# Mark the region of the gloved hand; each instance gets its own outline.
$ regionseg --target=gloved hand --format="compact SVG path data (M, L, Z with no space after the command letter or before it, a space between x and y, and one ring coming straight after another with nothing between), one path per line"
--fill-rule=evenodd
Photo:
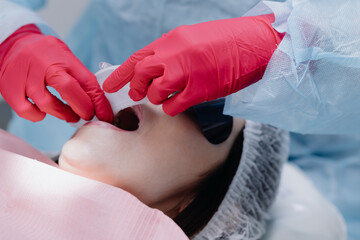
M43 119L47 113L69 122L74 122L78 121L80 117L86 120L90 120L95 114L101 120L108 121L112 121L113 117L113 113L110 105L99 85L94 74L93 74L77 59L63 42L55 37L42 35L38 28L34 25L26 25L15 32L0 45L0 91L3 97L19 116L35 122ZM53 95L48 91L47 86L54 88L69 105L66 104Z
M259 16L228 19L208 22L186 26L181 26L171 31L144 48L136 52L108 77L103 86L104 90L108 92L115 92L130 81L130 96L134 101L139 100L147 96L150 101L155 104L163 104L163 110L169 115L173 116L196 104L226 96L250 85L261 79L269 61L278 44L284 35L275 31L271 24L275 19L273 14Z

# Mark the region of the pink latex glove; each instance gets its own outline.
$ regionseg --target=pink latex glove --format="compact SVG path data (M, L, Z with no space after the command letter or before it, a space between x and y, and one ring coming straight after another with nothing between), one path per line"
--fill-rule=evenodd
M94 75L75 57L67 46L60 40L52 36L48 36L42 35L38 28L34 25L26 25L15 32L0 45L0 91L3 97L19 116L35 122L43 119L47 113L69 122L74 122L78 121L80 117L86 120L90 120L95 114L101 120L112 122L113 117L113 113L110 105L99 85ZM59 92L62 98L67 104L64 103L48 91L47 86L52 87Z
M130 96L134 101L139 100L147 96L150 101L155 104L163 104L163 110L169 115L173 116L196 104L226 96L250 85L261 79L271 57L284 35L275 31L271 24L275 19L273 14L259 16L235 18L208 22L186 26L181 26L171 31L144 48L136 52L116 70L109 77L104 83L103 87L106 92L114 92L123 87L126 83L130 82Z

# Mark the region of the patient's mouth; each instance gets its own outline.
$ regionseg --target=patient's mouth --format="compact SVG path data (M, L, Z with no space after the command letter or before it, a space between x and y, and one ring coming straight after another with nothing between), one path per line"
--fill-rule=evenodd
M138 129L140 121L136 111L134 111L134 109L130 107L129 107L120 111L114 116L114 120L112 124L117 127L124 130L129 131L134 131Z

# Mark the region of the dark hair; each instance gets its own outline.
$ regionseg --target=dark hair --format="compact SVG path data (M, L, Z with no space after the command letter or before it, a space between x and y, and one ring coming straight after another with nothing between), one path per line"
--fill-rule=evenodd
M197 194L192 202L181 212L173 219L182 229L187 236L190 237L201 230L209 221L213 215L214 215L226 194L239 165L242 152L243 140L243 131L241 130L234 142L227 158L221 166L217 168L214 172L210 173L200 185Z

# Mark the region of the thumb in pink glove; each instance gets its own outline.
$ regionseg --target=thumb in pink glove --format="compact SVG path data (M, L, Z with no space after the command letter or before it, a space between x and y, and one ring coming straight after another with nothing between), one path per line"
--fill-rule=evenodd
M134 101L139 100L147 96L150 101L155 104L163 104L163 109L168 115L173 116L196 104L226 96L250 85L261 79L271 57L284 35L275 31L271 24L274 20L273 14L259 16L235 18L208 22L186 26L181 26L171 31L144 48L136 52L108 77L103 86L104 90L108 92L114 92L123 87L126 83L130 82L130 96Z
M43 119L47 113L69 122L74 122L78 121L80 117L86 120L90 120L96 112L98 119L111 122L113 118L113 113L110 105L99 85L94 75L76 58L65 44L60 40L52 36L43 36L35 25L26 25L15 32L0 45L0 91L3 97L19 116L35 122ZM63 100L67 102L66 104L57 98L48 91L47 87L52 87L59 92Z

